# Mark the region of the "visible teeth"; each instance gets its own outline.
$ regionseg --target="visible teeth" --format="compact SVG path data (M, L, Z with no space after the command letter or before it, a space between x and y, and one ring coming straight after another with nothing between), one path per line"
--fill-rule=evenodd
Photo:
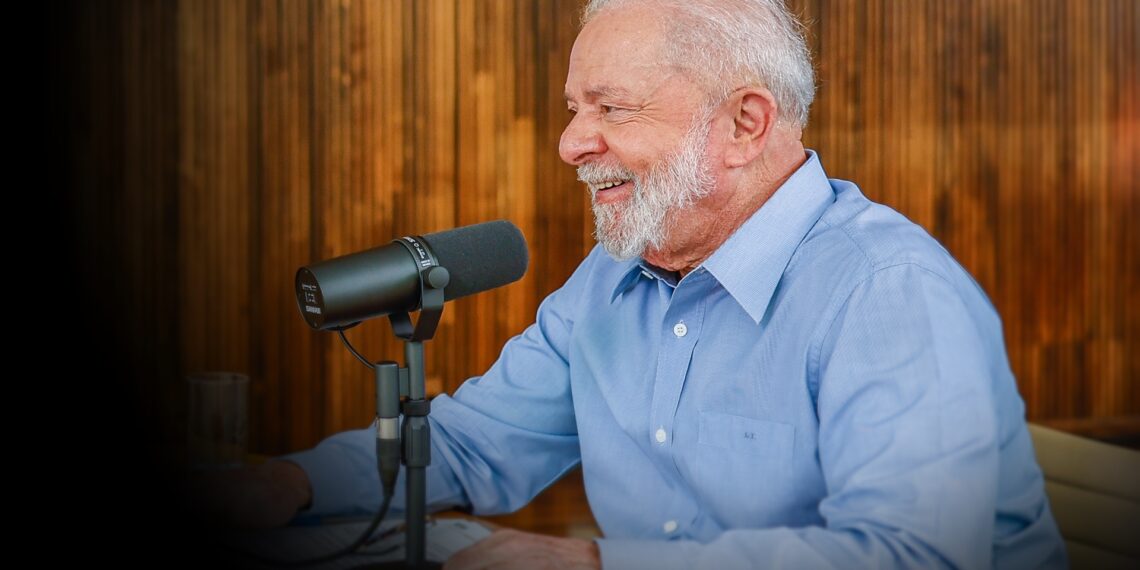
M595 191L599 191L607 189L623 184L626 181L622 180L615 181L609 181L596 184L592 185Z

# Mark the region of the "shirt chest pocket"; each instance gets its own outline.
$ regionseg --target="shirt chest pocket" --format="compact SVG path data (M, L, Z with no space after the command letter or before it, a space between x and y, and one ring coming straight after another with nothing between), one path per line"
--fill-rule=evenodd
M774 507L786 499L794 470L792 465L795 430L793 424L757 419L717 412L701 412L699 422L695 472L697 492L702 496L705 506L730 517L729 513Z
M698 440L699 445L722 449L736 455L749 458L764 458L786 462L791 459L794 441L794 427L786 423L757 419L717 412L701 412L699 425Z

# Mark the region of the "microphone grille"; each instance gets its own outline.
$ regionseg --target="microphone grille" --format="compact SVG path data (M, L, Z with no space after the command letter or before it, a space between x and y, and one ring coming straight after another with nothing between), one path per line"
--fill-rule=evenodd
M524 275L528 267L529 257L526 241L521 231L513 224L503 219L453 229L422 236L442 266L449 271L451 279L444 291L445 299L450 300L502 286L518 280Z

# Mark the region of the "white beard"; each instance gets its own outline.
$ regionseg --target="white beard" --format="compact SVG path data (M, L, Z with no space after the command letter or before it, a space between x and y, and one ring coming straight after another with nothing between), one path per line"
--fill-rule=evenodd
M637 176L627 169L618 165L609 166L593 163L582 164L578 169L578 178L589 185L617 179L634 181L634 190L627 200L618 203L597 204L596 191L590 186L592 207L595 218L595 237L615 260L621 261L642 255L650 248L659 249L666 243L673 218L711 192L714 182L705 158L708 137L711 127L711 112L699 113L699 117L680 142L677 149L652 166L644 176Z

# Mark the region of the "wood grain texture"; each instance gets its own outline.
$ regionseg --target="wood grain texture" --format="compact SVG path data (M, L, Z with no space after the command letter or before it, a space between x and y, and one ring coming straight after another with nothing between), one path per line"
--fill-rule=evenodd
M1129 220L1139 214L1140 132L1137 49L1138 4L1129 0L1082 2L840 2L807 0L793 4L809 20L813 50L819 67L819 94L805 140L819 151L830 176L855 180L869 197L891 205L928 229L970 270L1001 312L1012 366L1032 419L1136 415L1140 409L1138 357L1137 278L1140 273L1140 239Z
M531 252L531 269L520 283L448 304L437 338L428 345L429 384L447 392L492 364L504 342L531 322L540 300L563 282L592 245L589 201L555 150L567 117L561 93L579 9L576 1L472 0L272 0L155 2L125 0L55 8L69 34L53 71L66 87L66 167L81 300L89 321L101 324L100 351L121 382L128 408L157 439L178 444L185 422L183 373L207 369L243 370L253 377L251 448L267 455L308 447L335 431L367 425L372 413L370 374L330 335L309 331L297 313L292 291L293 272L303 264L375 246L396 237L505 217L524 230ZM973 273L1002 315L1009 355L1031 419L1126 425L1140 410L1140 88L1140 3L1130 0L962 1L794 0L789 3L805 19L818 73L818 93L805 138L833 177L855 180L869 197L892 206L928 229ZM521 527L546 528L553 520L589 526L578 482L512 520ZM372 358L403 359L386 323L369 322L348 333L355 344Z

